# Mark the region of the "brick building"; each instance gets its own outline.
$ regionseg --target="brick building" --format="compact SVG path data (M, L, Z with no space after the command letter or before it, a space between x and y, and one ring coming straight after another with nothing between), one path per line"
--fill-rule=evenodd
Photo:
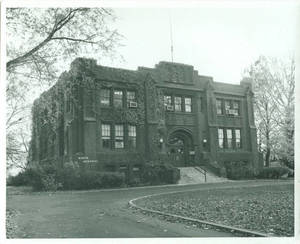
M176 166L206 165L215 168L222 168L225 162L243 161L253 168L260 166L257 148L256 130L254 122L253 109L253 95L250 81L245 79L237 85L215 82L212 77L200 75L192 66L183 64L167 62L161 62L153 68L139 67L136 71L99 66L95 60L77 58L73 62L69 71L62 74L58 82L35 102L33 109L33 123L31 147L31 161L36 162L41 162L46 160L55 159L62 164L70 160L79 160L99 170L114 171L126 170L132 172L139 171L145 162L160 160L164 162L169 162Z

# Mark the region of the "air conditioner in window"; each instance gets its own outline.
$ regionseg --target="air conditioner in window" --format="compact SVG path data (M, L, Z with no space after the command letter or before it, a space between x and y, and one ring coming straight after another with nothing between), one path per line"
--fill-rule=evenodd
M129 107L133 108L137 108L137 102L130 101L129 103Z
M174 111L172 110L174 109L172 105L168 105L167 107L166 105L166 110L170 111Z
M236 109L228 109L228 112L227 113L231 115L238 115L238 113Z

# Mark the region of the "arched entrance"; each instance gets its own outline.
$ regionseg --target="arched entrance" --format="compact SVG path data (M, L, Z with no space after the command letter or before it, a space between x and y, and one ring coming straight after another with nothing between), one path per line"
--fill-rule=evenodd
M179 167L189 166L194 164L194 149L193 142L191 134L184 130L176 130L169 135L167 143L168 150L168 154L171 162L174 166Z

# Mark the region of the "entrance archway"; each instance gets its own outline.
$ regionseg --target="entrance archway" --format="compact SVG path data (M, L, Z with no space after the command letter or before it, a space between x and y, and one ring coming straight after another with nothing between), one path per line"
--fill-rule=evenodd
M169 135L167 143L168 153L171 162L174 166L179 167L189 166L194 164L194 147L192 138L191 134L184 130L176 130Z

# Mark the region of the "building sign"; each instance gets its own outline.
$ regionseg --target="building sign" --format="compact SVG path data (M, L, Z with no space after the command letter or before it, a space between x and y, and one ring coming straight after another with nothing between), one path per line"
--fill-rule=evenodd
M77 159L79 163L98 163L98 160L96 159L91 159L87 156L78 156Z

